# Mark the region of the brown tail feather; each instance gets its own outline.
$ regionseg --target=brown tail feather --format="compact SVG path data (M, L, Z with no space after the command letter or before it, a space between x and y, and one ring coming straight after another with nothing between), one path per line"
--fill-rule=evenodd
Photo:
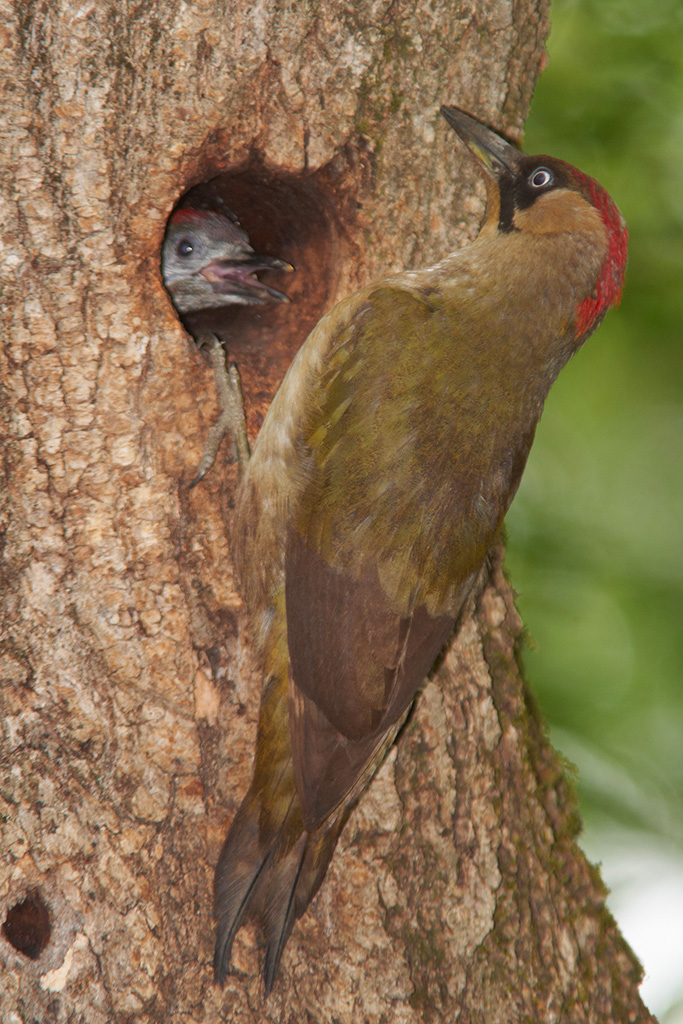
M222 986L229 968L232 943L247 914L260 877L267 862L269 851L261 849L259 838L258 806L251 802L249 793L241 806L223 845L216 869L214 887L214 914L217 924L217 932L214 959L214 978Z
M263 972L266 996L271 990L284 948L297 918L302 915L322 883L341 831L351 809L348 805L331 821L311 834L292 824L301 818L299 809L292 808L279 829L264 841L259 826L261 808L251 789L237 813L222 849L215 874L214 912L217 923L217 932L214 961L214 977L222 985L228 972L233 939L249 913L259 921L266 944Z
M297 914L296 893L302 871L308 838L308 834L303 832L294 844L280 859L276 859L264 879L258 899L263 899L263 909L260 916L266 943L266 948L263 969L266 996L270 993L281 957L295 921L305 907Z

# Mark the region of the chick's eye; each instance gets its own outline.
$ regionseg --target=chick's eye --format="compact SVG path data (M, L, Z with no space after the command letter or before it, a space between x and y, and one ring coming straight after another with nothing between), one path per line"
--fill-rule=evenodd
M188 256L194 251L194 247L192 243L187 239L181 239L178 243L176 249L178 255L184 257Z
M537 188L541 188L546 187L552 183L553 179L552 172L546 168L540 167L535 170L530 176L529 181L532 187Z

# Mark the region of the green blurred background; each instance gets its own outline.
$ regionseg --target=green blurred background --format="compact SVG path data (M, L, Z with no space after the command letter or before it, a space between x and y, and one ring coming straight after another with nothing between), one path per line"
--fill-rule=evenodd
M576 765L585 826L582 844L592 859L603 863L603 876L612 890L609 904L646 970L643 998L665 1024L683 1024L683 280L683 0L556 0L553 6L548 66L539 80L526 130L525 151L558 155L596 177L614 196L630 227L630 257L623 301L558 379L549 400L520 492L508 517L508 566L532 640L525 657L527 674L550 724L554 744Z

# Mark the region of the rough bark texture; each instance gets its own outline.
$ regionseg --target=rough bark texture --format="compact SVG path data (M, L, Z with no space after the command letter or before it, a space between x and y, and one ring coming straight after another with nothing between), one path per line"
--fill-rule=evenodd
M212 984L211 877L222 837L248 783L259 688L230 564L230 513L236 476L226 449L204 485L187 492L215 406L211 371L187 341L161 284L158 262L165 218L184 189L220 173L251 236L296 264L291 308L237 324L252 433L305 330L331 301L382 272L430 262L475 232L484 193L472 165L436 115L441 102L454 102L516 134L526 114L547 30L546 0L421 0L417 3L143 1L6 0L0 20L4 61L2 410L5 438L0 514L3 543L0 726L0 1016L3 1022L320 1021L647 1021L637 994L639 969L604 908L602 885L573 842L577 828L575 799L531 705L515 658L522 630L496 552L491 580L343 837L328 878L291 938L273 996L263 1003L254 930L240 932L226 991Z

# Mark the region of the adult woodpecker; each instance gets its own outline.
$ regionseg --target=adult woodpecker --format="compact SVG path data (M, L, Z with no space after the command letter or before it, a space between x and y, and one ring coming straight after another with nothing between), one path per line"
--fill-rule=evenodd
M162 278L183 323L199 347L207 352L214 369L221 415L210 431L204 453L191 487L198 483L213 464L223 436L229 431L233 433L240 465L246 464L249 452L239 375L235 364L227 365L223 344L229 344L229 324L224 315L226 308L238 305L261 305L271 302L288 302L287 296L259 280L257 273L267 270L292 270L291 265L278 258L257 254L250 245L248 236L225 203L219 203L217 209L205 209L182 205L174 211L169 219L162 249Z
M547 394L558 373L621 296L627 251L627 230L616 205L596 181L557 158L525 155L472 117L452 106L440 112L481 163L488 185L487 217L475 242L426 270L394 274L342 301L320 321L298 353L267 414L237 498L232 548L264 672L253 782L233 822L220 855L215 878L215 977L224 981L235 933L250 910L258 917L266 940L264 976L268 994L289 932L321 884L344 822L389 748L421 684L453 629L516 492Z

